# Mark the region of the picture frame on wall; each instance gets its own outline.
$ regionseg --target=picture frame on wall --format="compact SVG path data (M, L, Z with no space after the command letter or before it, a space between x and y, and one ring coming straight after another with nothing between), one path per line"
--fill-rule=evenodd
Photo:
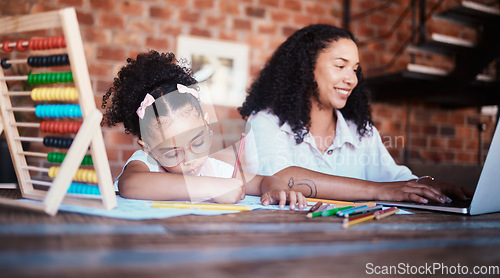
M193 71L194 75L198 82L206 82L211 95L211 100L214 105L228 106L235 107L241 106L245 99L248 74L248 61L249 49L246 44L223 41L203 38L190 36L179 36L177 39L177 55L178 59L185 59L188 65Z

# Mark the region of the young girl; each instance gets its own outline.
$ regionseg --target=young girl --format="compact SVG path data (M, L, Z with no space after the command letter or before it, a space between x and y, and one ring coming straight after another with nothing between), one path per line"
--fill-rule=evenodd
M290 209L295 209L296 203L301 210L306 207L306 201L301 193L283 189L287 187L280 178L273 176L256 176L244 185L240 179L232 178L233 166L207 156L212 142L212 132L209 128L198 99L197 89L188 87L197 83L190 70L177 64L174 54L152 51L137 55L137 60L127 59L127 65L121 69L113 85L104 96L102 107L106 109L105 122L109 127L123 122L126 133L131 133L138 138L138 143L143 149L135 152L127 162L118 180L118 188L121 196L128 198L156 200L209 200L220 203L236 203L244 198L245 194L262 196L261 200L264 205L279 203L283 207L287 199L290 203Z

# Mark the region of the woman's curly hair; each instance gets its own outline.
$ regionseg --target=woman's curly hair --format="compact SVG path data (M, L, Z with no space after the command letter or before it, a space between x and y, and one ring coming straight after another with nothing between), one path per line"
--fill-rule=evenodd
M169 93L177 90L177 84L188 86L195 84L196 82L190 69L179 65L174 53L160 53L153 50L147 53L140 53L135 60L127 58L127 65L121 68L111 88L107 91L103 97L102 109L106 109L103 125L113 126L119 123L123 123L126 133L130 133L141 139L141 130L139 123L139 118L136 112L141 103L145 98L146 94L150 94L157 99ZM177 108L189 103L199 111L199 104L196 99L188 94L183 94L182 99L175 104L171 103L169 106L175 111ZM107 102L111 99L110 103Z
M262 110L269 109L280 119L280 126L287 122L294 132L297 144L302 142L305 134L310 130L311 96L320 103L319 99L318 86L315 80L314 72L318 55L321 51L329 46L331 42L346 38L355 42L353 35L348 31L334 26L322 24L308 26L297 31L279 46L251 86L245 101L238 109L243 119ZM344 108L340 109L345 118L354 122L357 126L358 134L362 137L370 133L373 124L368 94L363 85L363 77L360 67L357 72L358 83L349 98Z

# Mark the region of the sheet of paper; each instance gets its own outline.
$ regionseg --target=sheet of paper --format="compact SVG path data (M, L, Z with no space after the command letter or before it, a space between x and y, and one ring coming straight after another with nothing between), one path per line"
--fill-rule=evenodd
M229 213L236 213L240 211L205 210L197 209L189 209L155 208L152 207L152 201L128 199L117 196L118 205L115 209L109 210L89 208L85 207L62 204L58 210L62 211L94 215L99 216L132 220L159 219L191 214L198 215L217 215ZM248 206L251 210L260 209L280 210L278 205L263 206L260 202L260 197L247 195L244 200L243 200L236 205ZM290 209L287 205L285 209Z

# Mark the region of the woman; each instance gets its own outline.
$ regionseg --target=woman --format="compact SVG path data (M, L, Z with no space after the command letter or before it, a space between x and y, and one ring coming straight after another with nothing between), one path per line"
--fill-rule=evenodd
M464 199L471 195L465 189L438 182L429 177L417 179L406 166L397 166L383 144L377 130L373 125L367 91L363 87L363 78L355 39L350 32L334 26L318 24L306 27L294 33L278 48L262 70L250 89L249 94L239 111L243 118L247 118L254 134L257 153L246 156L258 156L259 174L266 175L275 174L288 182L289 188L302 192L305 196L323 198L350 200L388 200L401 201L405 200L427 203L429 199L444 203L452 200L443 193L450 193Z

